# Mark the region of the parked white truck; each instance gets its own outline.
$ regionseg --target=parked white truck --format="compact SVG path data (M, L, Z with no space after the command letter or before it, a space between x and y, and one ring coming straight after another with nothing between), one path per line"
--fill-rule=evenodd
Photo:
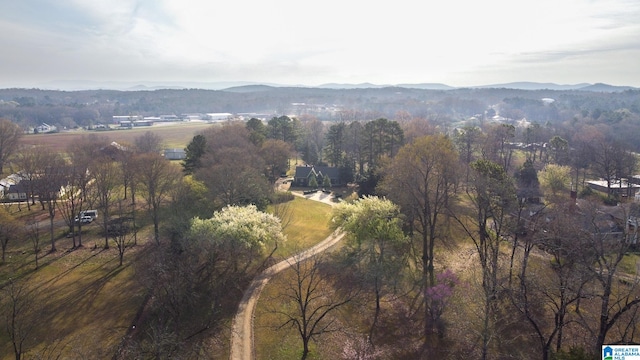
M89 216L94 220L98 218L98 211L96 210L83 210L85 211L81 211L79 215L80 218L87 216Z

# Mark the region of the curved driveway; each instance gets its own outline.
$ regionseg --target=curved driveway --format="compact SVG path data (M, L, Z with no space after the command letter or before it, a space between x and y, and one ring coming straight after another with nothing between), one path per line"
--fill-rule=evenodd
M245 292L241 300L235 317L233 321L231 337L230 360L252 360L255 358L253 342L253 321L255 308L261 292L272 277L283 270L288 268L292 264L303 261L330 248L338 242L344 237L344 233L338 229L324 240L311 248L306 250L276 264L266 269L253 280Z

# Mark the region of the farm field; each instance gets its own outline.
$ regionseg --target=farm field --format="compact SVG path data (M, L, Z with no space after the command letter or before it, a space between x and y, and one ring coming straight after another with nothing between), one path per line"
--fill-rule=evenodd
M117 130L95 131L81 130L47 134L30 134L22 137L21 142L24 145L33 145L44 146L50 148L54 151L65 151L68 144L76 138L92 134L108 137L111 140L122 144L133 143L135 138L149 131L159 135L164 141L165 148L183 148L190 142L194 135L210 126L214 126L208 122L195 122L184 122L176 123L158 124L148 127L142 127L130 129Z

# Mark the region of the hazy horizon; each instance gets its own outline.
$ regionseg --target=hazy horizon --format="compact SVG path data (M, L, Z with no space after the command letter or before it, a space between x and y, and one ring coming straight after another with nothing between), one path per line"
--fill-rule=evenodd
M562 90L582 89L590 86L602 84L606 86L615 85L600 83L581 83L569 84L526 82L515 82L499 84L485 84L455 87L444 83L378 84L369 82L359 83L329 83L314 85L243 81L236 82L232 81L214 82L182 81L107 81L103 82L95 81L69 80L62 80L38 84L32 87L16 87L22 89L31 89L69 91L96 90L119 90L126 91L168 89L187 89L222 90L245 86L252 86L256 85L278 87L294 87L336 89L355 89L393 87L403 87L420 89L443 90L450 90L468 88L507 88L525 90L537 90L541 89ZM613 87L608 90L595 90L598 91L621 91ZM620 85L624 88L628 85Z

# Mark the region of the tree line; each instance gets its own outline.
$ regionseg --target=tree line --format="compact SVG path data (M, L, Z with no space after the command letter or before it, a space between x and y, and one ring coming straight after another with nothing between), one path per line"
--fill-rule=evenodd
M577 123L598 124L608 128L618 138L632 145L635 152L639 150L633 141L633 134L637 133L637 122L640 111L640 90L630 90L609 93L582 91L491 89L459 89L444 91L398 88L340 90L336 89L286 88L260 87L262 88L230 89L218 91L193 89L144 91L116 91L104 90L67 92L32 89L0 89L0 118L6 118L26 129L45 123L56 125L59 129L91 126L100 123L110 123L114 115L158 116L164 114L210 113L217 112L275 114L292 114L297 118L314 117L324 121L344 122L367 121L384 118L401 121L406 113L418 118L428 119L435 125L450 128L473 117L482 121L490 120L497 115L512 121L525 120L573 132ZM295 104L305 103L310 105L301 107Z

